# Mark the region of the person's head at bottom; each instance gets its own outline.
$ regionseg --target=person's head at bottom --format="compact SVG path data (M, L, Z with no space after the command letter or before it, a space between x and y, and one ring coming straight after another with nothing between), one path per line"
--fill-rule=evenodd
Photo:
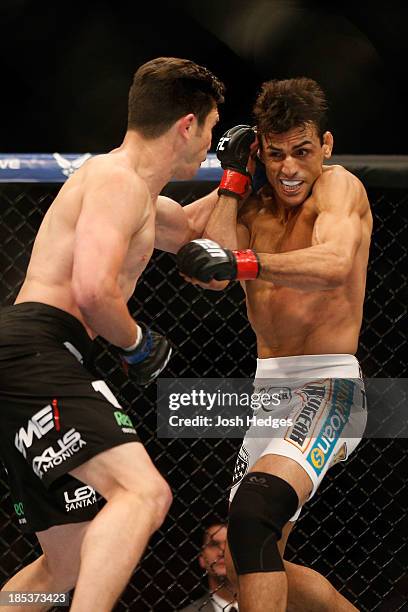
M227 523L214 521L208 524L204 533L201 553L199 557L199 563L201 568L206 571L208 578L208 584L211 595L216 598L219 597L225 605L236 602L236 590L228 578L225 561L225 552L227 541Z

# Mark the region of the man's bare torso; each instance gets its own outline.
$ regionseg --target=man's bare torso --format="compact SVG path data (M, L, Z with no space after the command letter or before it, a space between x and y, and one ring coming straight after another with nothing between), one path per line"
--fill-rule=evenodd
M306 291L278 285L260 280L245 282L248 317L257 336L258 356L264 358L307 354L356 353L361 323L372 221L368 200L363 189L361 191L360 214L362 226L362 239L355 256L351 272L343 286L323 291ZM272 201L263 200L258 196L247 204L240 219L249 230L250 240L249 247L259 253L279 253L312 247L312 236L317 213L310 198L290 214L287 220L278 219ZM332 168L328 167L324 170L330 172Z
M77 237L77 226L83 207L84 199L88 193L102 189L105 181L109 181L109 176L113 168L119 166L126 167L126 163L120 154L114 152L104 155L98 156L86 162L63 186L47 212L43 220L35 240L25 280L14 303L33 301L44 303L67 311L82 322L91 336L96 335L86 324L76 301L72 285L75 245ZM133 293L137 281L147 264L153 251L154 241L155 208L150 197L146 197L142 220L132 238L118 280L123 296L126 302ZM127 174L129 182L140 180L134 171L129 170Z

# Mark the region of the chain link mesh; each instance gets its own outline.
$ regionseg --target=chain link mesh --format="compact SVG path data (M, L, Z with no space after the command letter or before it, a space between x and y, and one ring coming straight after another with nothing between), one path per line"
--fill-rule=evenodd
M339 465L330 471L315 497L305 508L287 545L286 559L312 567L324 575L362 611L390 611L408 609L402 590L407 591L407 440L364 440L345 466ZM167 612L180 609L206 592L206 577L198 562L204 525L211 518L223 521L227 516L227 494L240 441L235 439L162 440L156 438L155 385L142 391L125 378L108 346L97 340L96 367L101 376L108 379L111 387L136 424L140 436L154 462L171 486L175 499L165 523L153 537L143 558L115 610ZM156 251L129 305L132 313L168 336L177 349L165 375L177 377L252 377L255 369L255 338L246 318L243 294L237 285L223 292L206 292L184 283L176 271L174 256ZM368 190L375 218L362 333L358 355L365 377L407 377L407 339L401 330L407 302L407 191L402 189ZM42 217L55 196L58 187L45 184L3 184L0 189L1 235L0 297L2 305L11 303L24 276L34 238ZM21 534L16 524L4 472L0 477L0 578L3 582L40 553L35 537ZM165 193L185 204L199 197L212 187L209 183L169 184Z

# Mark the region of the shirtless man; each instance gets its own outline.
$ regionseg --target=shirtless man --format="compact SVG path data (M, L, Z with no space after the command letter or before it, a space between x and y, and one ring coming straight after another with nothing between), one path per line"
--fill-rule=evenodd
M161 525L171 502L171 492L141 444L132 423L107 386L86 369L92 340L99 334L114 346L129 370L129 376L144 384L151 382L165 366L170 355L169 342L143 324L137 325L126 305L155 248L175 252L186 242L202 234L217 197L215 192L185 208L158 194L172 177L187 179L193 177L210 148L213 127L218 119L217 105L223 101L223 85L206 69L188 60L160 57L141 66L135 74L129 97L128 129L121 145L110 153L91 158L65 183L45 216L36 238L27 273L14 305L0 311L0 346L1 454L9 475L16 510L24 531L35 531L44 554L4 584L3 591L66 592L76 586L72 612L110 611L135 568L152 533ZM97 514L95 490L108 501ZM46 610L53 605L48 602L31 609ZM4 607L15 612L19 607Z
M257 338L258 359L255 386L263 388L284 386L279 415L293 418L293 426L285 427L279 436L268 437L251 427L247 433L237 461L231 495L228 542L238 579L240 612L274 611L350 611L356 609L322 577L312 570L282 560L286 541L303 504L314 494L328 468L341 459L346 459L361 439L366 419L359 365L355 357L361 323L372 219L365 189L359 180L341 166L324 166L323 162L331 156L334 136L325 129L326 100L318 84L307 78L265 82L255 105L256 133L248 126L235 126L220 139L217 151L224 173L219 190L220 198L210 218L205 234L211 240L198 240L184 246L177 256L182 274L205 287L222 290L231 280L240 280L245 290L248 316ZM267 182L259 192L245 199L250 181L248 160L256 151L263 163Z

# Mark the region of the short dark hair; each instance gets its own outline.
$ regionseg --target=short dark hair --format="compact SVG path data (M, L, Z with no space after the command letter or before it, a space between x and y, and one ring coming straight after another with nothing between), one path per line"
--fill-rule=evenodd
M313 124L316 128L319 137L322 142L327 123L327 102L325 94L317 82L305 77L283 80L272 80L264 83L254 106L253 112L255 117L259 133L265 135L272 133L284 133L293 128Z
M208 69L189 60L169 57L160 57L143 64L136 72L129 92L128 115L128 130L138 130L145 138L155 138L160 136L164 133L181 117L189 113L194 113L200 126L204 123L205 119L212 108L224 101L225 86Z
M219 530L223 528L228 528L228 523L221 520L217 521L218 520L214 520L209 523L206 526L203 533L202 544L202 548L203 548L208 544L209 538L209 534L212 529L217 527L216 531L213 533L218 533Z

